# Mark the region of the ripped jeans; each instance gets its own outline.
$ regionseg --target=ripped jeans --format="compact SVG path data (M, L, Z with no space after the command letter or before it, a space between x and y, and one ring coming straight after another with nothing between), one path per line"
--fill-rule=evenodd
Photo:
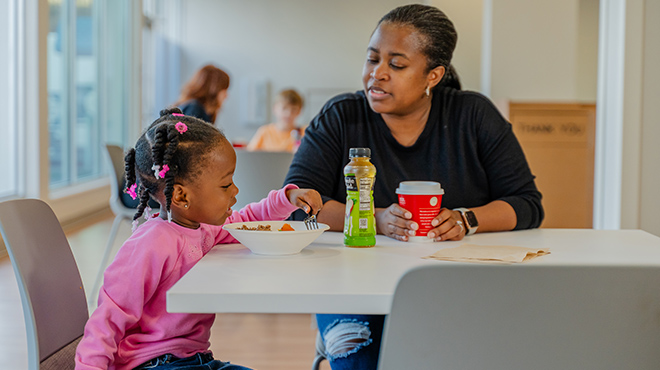
M332 370L376 370L378 362L385 317L384 315L348 315L326 314L317 314L316 318L318 327L326 347L326 355Z

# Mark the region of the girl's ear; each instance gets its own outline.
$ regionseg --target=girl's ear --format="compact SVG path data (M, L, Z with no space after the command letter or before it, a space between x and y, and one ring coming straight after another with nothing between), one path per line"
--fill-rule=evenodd
M427 76L427 81L430 89L432 89L438 84L439 84L443 77L446 71L445 67L443 66L438 66L430 71Z
M183 207L185 203L186 205L187 203L187 194L186 187L180 184L174 184L172 193L171 204L176 206L179 207Z

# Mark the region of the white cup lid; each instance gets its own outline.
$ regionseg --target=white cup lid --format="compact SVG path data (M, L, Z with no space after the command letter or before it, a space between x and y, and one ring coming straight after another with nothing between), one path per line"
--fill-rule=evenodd
M437 182L425 181L404 181L400 182L399 186L396 190L396 194L424 194L428 195L430 194L435 195L444 194L444 190L442 189L441 184Z

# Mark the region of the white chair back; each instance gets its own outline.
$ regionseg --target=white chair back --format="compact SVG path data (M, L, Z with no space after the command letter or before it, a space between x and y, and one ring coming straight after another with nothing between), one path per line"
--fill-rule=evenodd
M234 177L234 183L238 186L239 190L237 197L237 203L232 208L235 210L239 210L249 203L258 201L266 197L270 190L281 189L294 155L288 152L249 151L242 149L236 149L237 162Z
M537 370L576 369L586 370L621 369L657 369L660 364L660 269L654 267L590 266L541 266L521 265L507 266L447 264L415 268L402 277L395 291L391 312L387 320L379 366L379 370L408 369L467 369L512 370L533 369Z

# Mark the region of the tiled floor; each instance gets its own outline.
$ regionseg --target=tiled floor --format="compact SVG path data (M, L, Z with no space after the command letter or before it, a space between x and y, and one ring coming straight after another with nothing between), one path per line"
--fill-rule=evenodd
M315 332L311 325L311 315L303 314L219 314L212 329L211 348L217 358L256 369L285 370L309 369L313 360ZM0 263L0 348L0 369L23 369L27 368L24 324L19 295L12 267L8 258L1 258ZM108 216L88 226L66 233L79 268L87 294L91 294L91 290L111 226L112 217ZM113 246L113 256L130 233L130 225L125 221L120 228L118 237ZM325 361L323 369L330 369Z

